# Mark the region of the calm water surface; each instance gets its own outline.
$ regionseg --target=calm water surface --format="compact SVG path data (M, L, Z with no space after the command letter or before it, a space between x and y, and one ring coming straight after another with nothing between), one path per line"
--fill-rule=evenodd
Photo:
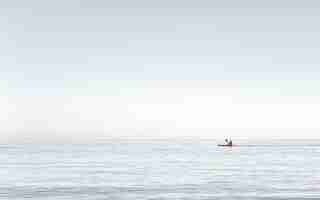
M238 147L229 148L217 147L217 141L163 141L159 142L145 141L109 142L103 144L79 145L39 145L31 144L9 145L0 145L0 199L14 199L79 200L84 199L89 200L148 199L153 200L172 199L200 200L206 199L320 199L320 142L285 142L270 141L256 145L246 142L240 143Z

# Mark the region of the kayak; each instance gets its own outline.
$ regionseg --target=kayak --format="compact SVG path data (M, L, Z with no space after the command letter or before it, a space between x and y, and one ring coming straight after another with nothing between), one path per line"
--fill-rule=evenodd
M231 147L235 145L222 144L218 144L218 146L223 147Z

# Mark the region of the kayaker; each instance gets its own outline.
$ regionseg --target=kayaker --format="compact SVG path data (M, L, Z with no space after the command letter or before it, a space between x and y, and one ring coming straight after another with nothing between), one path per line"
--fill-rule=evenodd
M232 146L232 140L230 139L228 143L228 145Z
M225 144L228 145L229 144L228 139L225 139Z

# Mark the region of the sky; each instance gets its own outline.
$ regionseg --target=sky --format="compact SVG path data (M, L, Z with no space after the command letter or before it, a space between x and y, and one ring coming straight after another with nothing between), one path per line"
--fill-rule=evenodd
M133 1L125 0L110 1L104 0L57 0L53 1L33 0L0 0L0 143L26 141L50 142L55 141L79 142L98 141L113 139L157 139L182 138L220 139L226 137L238 139L267 139L271 138L292 139L320 139L320 25L320 2L315 0L271 0L267 1L257 0L199 0L195 1L169 0L156 1L138 0Z

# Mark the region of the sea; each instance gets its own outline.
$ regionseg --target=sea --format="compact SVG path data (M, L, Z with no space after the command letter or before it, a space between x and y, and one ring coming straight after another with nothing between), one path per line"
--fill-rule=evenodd
M0 199L20 200L24 199L47 200L180 200L207 200L211 199L232 200L273 200L287 200L320 199L320 140L303 140L233 141L237 146L231 147L218 147L219 140L118 140L87 144L0 144Z

